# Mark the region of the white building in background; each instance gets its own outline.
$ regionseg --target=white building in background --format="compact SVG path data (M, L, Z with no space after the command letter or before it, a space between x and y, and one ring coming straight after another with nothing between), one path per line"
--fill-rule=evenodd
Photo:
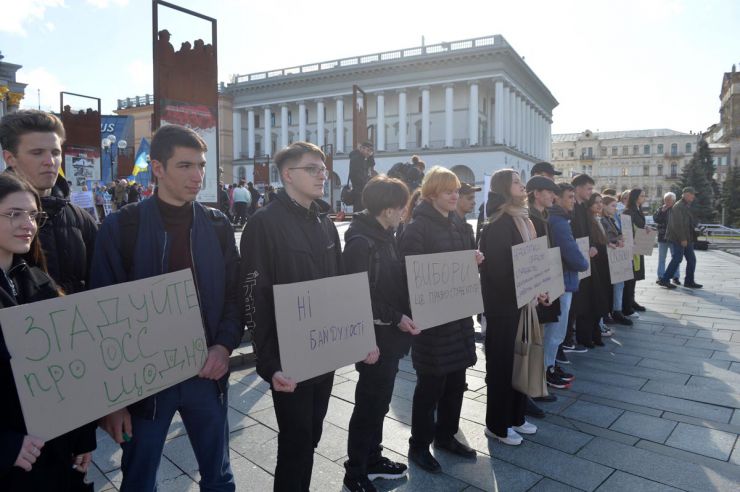
M565 134L556 134L552 136L551 163L568 179L576 174L585 173L591 175L596 182L596 189L613 188L619 192L641 186L647 197L646 205L660 202L664 193L670 191L673 185L678 183L684 165L688 164L697 148L700 134L684 133L667 129L648 129L611 132L594 132L587 130L581 133Z
M307 140L334 153L335 204L348 174L348 155L352 148L353 85L358 85L367 95L369 138L376 144L376 171L385 172L396 162L409 161L412 154L419 154L428 166L442 165L452 169L464 181L483 185L484 175L505 167L519 169L527 179L532 164L547 159L550 154L552 112L558 103L549 90L501 35L424 46L236 76L223 92L233 97L233 177L253 180L254 162L262 162L293 141ZM279 186L278 172L271 167L270 182Z

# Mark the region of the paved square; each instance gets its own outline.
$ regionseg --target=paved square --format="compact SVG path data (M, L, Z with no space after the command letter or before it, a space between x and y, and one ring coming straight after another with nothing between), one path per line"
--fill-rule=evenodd
M462 414L461 434L478 452L477 460L465 460L433 450L443 467L443 474L433 476L412 465L406 480L375 482L380 490L431 491L557 491L561 490L638 491L659 490L720 491L737 490L740 472L740 259L721 252L698 252L697 280L706 286L701 292L680 288L670 292L654 284L656 256L647 257L647 280L638 283L636 299L648 309L632 327L617 327L607 346L584 354L571 354L571 364L565 368L577 376L571 390L556 392L559 401L543 405L548 414L544 420L534 420L540 431L515 448L488 441L483 432L486 398L484 353L479 343L479 363L468 371L468 386ZM277 428L268 386L257 377L252 367L241 367L232 373L230 394L231 460L239 491L271 491L277 446ZM316 454L312 491L341 491L349 416L352 411L357 374L352 366L337 371L324 434ZM401 363L383 437L387 456L406 462L415 375L409 359ZM160 491L198 490L198 467L179 418L172 425L159 474ZM120 482L120 449L101 431L90 477L98 490L113 490Z

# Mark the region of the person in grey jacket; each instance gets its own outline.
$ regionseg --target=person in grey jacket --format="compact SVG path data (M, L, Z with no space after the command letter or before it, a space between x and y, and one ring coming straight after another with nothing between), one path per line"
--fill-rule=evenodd
M671 245L672 260L658 285L674 290L676 286L670 283L681 261L685 257L687 262L684 286L690 288L703 288L701 284L696 283L694 278L696 261L693 245L696 222L690 207L695 198L696 192L693 187L685 187L682 191L682 198L673 207L669 219L666 234L666 239Z

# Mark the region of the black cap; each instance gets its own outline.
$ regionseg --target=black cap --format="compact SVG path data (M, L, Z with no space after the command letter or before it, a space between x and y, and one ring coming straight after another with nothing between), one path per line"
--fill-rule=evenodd
M463 195L464 194L470 194L476 192L481 191L482 188L479 186L468 184L470 183L461 182L461 186L459 190L459 194Z
M555 169L551 163L543 161L536 164L531 168L531 174L533 175L539 173L543 173L555 175L560 175L563 173Z
M551 180L545 177L541 176L534 176L527 182L526 187L526 192L533 192L537 190L548 190L552 191L556 193L560 193L560 187Z

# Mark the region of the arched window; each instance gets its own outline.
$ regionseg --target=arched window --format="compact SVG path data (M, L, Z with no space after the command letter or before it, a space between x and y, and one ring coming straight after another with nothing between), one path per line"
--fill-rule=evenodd
M241 180L243 179L246 180L246 170L244 166L239 166L237 170L238 179Z
M687 154L691 154L692 152L692 144L690 143L686 143L685 146L685 153Z
M678 144L674 143L672 144L671 145L671 155L673 156L677 155L678 151Z
M473 171L468 167L464 165L457 165L450 169L453 173L457 175L458 179L462 182L470 184L475 184L475 175Z
M677 177L678 169L677 164L678 163L674 162L672 163L671 164L671 177Z

